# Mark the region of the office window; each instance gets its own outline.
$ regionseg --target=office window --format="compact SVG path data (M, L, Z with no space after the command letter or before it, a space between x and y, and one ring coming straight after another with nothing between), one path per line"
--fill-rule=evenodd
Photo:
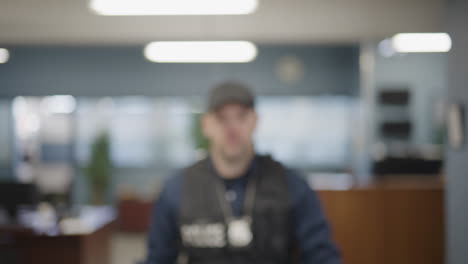
M262 153L270 153L277 159L293 167L306 170L345 170L350 167L352 128L356 99L344 96L316 96L314 97L261 97L258 101L258 109L260 120L255 138L257 150Z
M103 131L107 131L110 140L111 158L114 166L119 168L146 168L155 167L172 168L185 165L194 159L195 152L193 143L191 126L193 121L190 102L181 98L130 97L120 97L97 99L83 99L80 104L78 113L77 158L81 164L86 164L89 158L91 145L96 136Z

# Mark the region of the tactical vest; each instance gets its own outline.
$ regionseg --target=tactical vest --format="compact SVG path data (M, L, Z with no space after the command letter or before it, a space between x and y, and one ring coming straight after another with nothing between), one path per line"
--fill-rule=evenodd
M202 264L220 264L224 263L233 264L275 264L292 263L292 255L293 243L290 216L291 209L284 166L267 156L256 156L255 173L249 177L256 177L255 184L255 194L253 202L251 221L252 239L248 245L240 247L232 245L227 238L227 225L220 198L216 191L215 185L220 179L214 173L207 158L186 169L184 174L182 198L179 215L180 247L179 263Z

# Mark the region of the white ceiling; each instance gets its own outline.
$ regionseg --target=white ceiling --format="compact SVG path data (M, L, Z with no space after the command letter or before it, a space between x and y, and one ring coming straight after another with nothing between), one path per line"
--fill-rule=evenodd
M444 31L446 0L261 0L256 14L241 16L196 16L128 17L108 17L96 15L89 10L87 0L0 0L0 44L69 44L73 45L86 44L141 44L155 40L196 40L201 39L212 40L235 39L250 40L259 43L317 43L321 42L336 43L356 42L369 39L380 39L398 32L427 32Z

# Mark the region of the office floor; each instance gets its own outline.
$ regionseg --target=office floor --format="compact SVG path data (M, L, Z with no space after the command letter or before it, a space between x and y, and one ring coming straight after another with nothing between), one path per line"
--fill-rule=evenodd
M141 261L146 254L146 234L132 233L124 233L118 232L113 235L112 240L111 246L112 258L112 264L134 264L138 262L136 261Z

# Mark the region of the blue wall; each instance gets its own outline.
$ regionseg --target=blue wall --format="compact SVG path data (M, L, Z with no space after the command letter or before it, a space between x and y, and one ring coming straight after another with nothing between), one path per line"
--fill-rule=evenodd
M251 85L256 92L264 94L287 95L306 95L322 93L343 94L356 94L358 90L359 67L358 63L359 51L357 46L352 46L260 45L258 57L253 62L245 64L163 64L151 63L144 58L142 52L143 47L138 46L82 47L65 47L51 46L29 47L10 47L11 57L9 62L0 66L0 98L19 95L33 95L68 94L78 96L99 96L142 95L154 96L201 95L216 83L229 79L242 80ZM304 79L293 85L283 84L277 77L275 73L278 60L285 55L294 55L301 59L305 67Z

